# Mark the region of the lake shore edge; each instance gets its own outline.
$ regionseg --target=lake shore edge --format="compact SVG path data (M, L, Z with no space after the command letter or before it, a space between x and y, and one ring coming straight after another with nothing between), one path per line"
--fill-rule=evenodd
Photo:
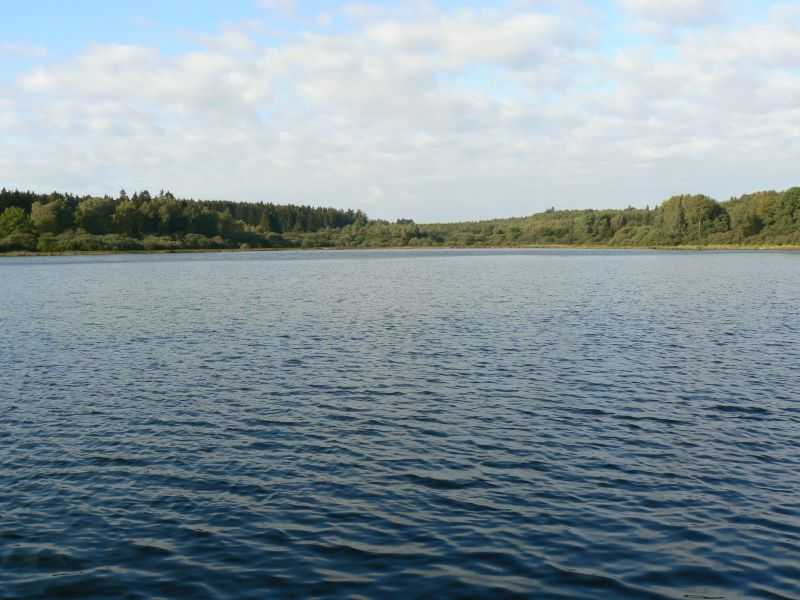
M604 250L698 252L702 251L759 252L800 252L800 245L661 245L638 246L598 244L537 244L533 245L496 246L458 246L454 245L440 246L360 246L356 247L338 246L304 247L249 248L183 249L123 250L96 250L49 252L13 251L0 253L1 258L26 257L88 256L121 255L246 253L259 252L275 252L298 251L306 252L323 251L360 251L391 250L402 251L412 250L423 251L446 250Z

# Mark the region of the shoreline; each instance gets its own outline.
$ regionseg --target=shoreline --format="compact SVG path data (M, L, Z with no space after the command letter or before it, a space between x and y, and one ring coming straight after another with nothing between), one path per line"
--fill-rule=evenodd
M447 250L602 250L696 252L708 251L725 252L800 252L800 246L796 245L692 245L670 246L615 246L599 244L542 244L537 245L503 246L379 246L355 247L341 247L337 246L306 248L298 247L266 248L245 248L146 250L103 250L52 252L34 252L24 251L0 252L0 258L79 256L150 255L161 254L192 254L299 251L303 252L326 251L406 251L411 250L424 251Z

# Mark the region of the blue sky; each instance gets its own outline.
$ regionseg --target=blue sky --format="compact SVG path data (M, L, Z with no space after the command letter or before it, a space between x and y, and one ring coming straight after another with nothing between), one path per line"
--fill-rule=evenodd
M0 38L7 42L49 48L53 58L64 57L77 52L90 43L120 43L156 45L166 52L181 52L192 48L191 32L212 33L224 24L234 24L249 20L261 20L290 35L310 30L343 31L349 29L349 20L341 16L336 17L330 27L321 27L315 19L321 14L329 13L334 15L349 3L330 0L294 1L292 10L272 10L266 16L264 6L253 0L146 0L110 2L103 0L76 0L66 3L61 0L39 0L35 3L9 2L3 8L3 17L0 21ZM603 45L610 49L648 41L629 29L629 15L612 0L593 0L589 5L602 16L607 27ZM732 7L729 18L755 21L767 14L772 6L779 3L771 0L753 1L740 0L728 4ZM443 0L432 4L447 10L492 7L505 8L524 3L453 0ZM543 12L559 14L558 2L529 2ZM369 3L377 6L392 7L398 4L384 0ZM12 62L6 58L4 67L13 68Z
M0 29L0 185L99 194L120 189L164 188L188 196L352 206L379 217L436 220L527 214L553 205L566 208L656 204L673 193L704 192L723 198L751 190L792 186L800 147L800 47L798 2L733 0L513 0L506 2L429 1L399 2L148 0L110 2L41 0L35 3L5 3Z

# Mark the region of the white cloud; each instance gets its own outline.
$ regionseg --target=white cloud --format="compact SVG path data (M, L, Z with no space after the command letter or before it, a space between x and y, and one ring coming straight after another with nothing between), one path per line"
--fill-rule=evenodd
M249 52L257 49L258 47L248 31L235 27L225 27L222 32L216 35L206 36L198 36L199 41L210 49L225 52Z
M524 65L551 57L574 42L574 36L558 19L552 16L532 13L496 18L480 14L469 13L452 17L441 18L425 24L413 23L379 23L365 31L368 38L380 47L413 57L421 55L427 59L438 58L442 68L463 68L467 65L479 63L499 64L505 66Z
M443 11L427 8L424 16L376 14L346 32L302 33L277 46L263 46L247 27L225 27L218 35L199 38L202 48L172 56L151 47L94 44L73 59L24 72L12 93L0 99L0 126L20 143L0 163L0 180L24 187L101 192L145 187L169 188L182 195L358 206L377 216L425 219L482 217L528 213L551 206L605 206L653 203L674 192L703 191L722 195L757 188L790 185L800 153L800 44L784 11L741 27L694 27L674 40L669 55L644 47L600 51L600 21L568 19L565 13L524 10Z
M682 26L703 24L718 18L723 15L726 4L725 0L620 0L621 5L629 11L636 17L645 21L657 23Z
M729 15L730 4L731 0L618 0L619 4L628 13L632 29L657 42L666 43L674 42L674 38L681 32L723 22Z
M207 51L186 53L175 58L168 58L155 49L126 45L93 45L71 63L37 69L20 77L19 84L23 90L53 95L57 98L71 97L110 100L159 108L207 112L235 108L241 110L253 105L269 93L263 79L253 65L225 52Z

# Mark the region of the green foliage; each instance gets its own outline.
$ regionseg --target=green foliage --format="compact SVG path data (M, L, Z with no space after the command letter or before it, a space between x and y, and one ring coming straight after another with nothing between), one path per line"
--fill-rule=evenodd
M477 222L418 225L402 219L394 223L376 221L351 225L319 235L306 235L303 239L304 245L315 247L473 246L478 247L500 246L507 247L534 245L592 245L646 247L722 244L800 244L800 187L784 192L761 192L720 203L705 195L686 195L671 197L656 209L588 210L559 211L554 208L529 217Z
M45 253L123 251L139 251L144 249L141 241L133 238L129 238L118 234L95 235L79 231L75 233L71 231L56 235L51 233L40 234L36 247L36 251Z
M766 213L765 217L766 223L781 232L790 234L796 231L800 222L800 187L795 187L788 190L775 202L771 204Z
M113 231L112 225L115 212L115 203L109 198L88 198L80 203L75 212L75 224L80 228L92 234L99 235Z
M49 201L43 199L32 204L30 217L31 221L38 232L43 233L59 233L67 229L72 223L72 212L68 204L62 198L56 198Z
M0 252L5 252L26 251L28 252L36 250L37 241L35 235L28 233L23 233L17 232L6 236L0 239Z
M609 210L549 210L527 217L462 223L418 224L409 218L395 221L369 220L363 212L304 206L183 200L163 191L154 196L145 190L129 196L122 190L117 198L80 197L56 193L45 195L2 189L0 195L0 251L70 252L75 251L159 251L297 247L314 248L409 247L565 245L591 245L647 247L720 244L763 245L800 244L800 186L783 192L763 191L720 202L703 195L673 196L656 208Z
M0 238L4 238L13 234L22 233L30 233L31 229L30 219L23 209L19 207L13 206L6 209L0 213Z
M122 189L117 197L81 197L53 193L48 195L4 189L0 190L0 251L19 251L64 252L77 251L213 249L249 247L260 248L301 246L303 235L367 223L366 216L359 211L266 203L243 203L183 200L163 191L154 197L146 190L130 196ZM15 234L33 234L32 237L20 237Z
M138 237L141 230L142 215L135 203L129 200L123 200L117 204L112 220L115 230L120 233L132 237Z

